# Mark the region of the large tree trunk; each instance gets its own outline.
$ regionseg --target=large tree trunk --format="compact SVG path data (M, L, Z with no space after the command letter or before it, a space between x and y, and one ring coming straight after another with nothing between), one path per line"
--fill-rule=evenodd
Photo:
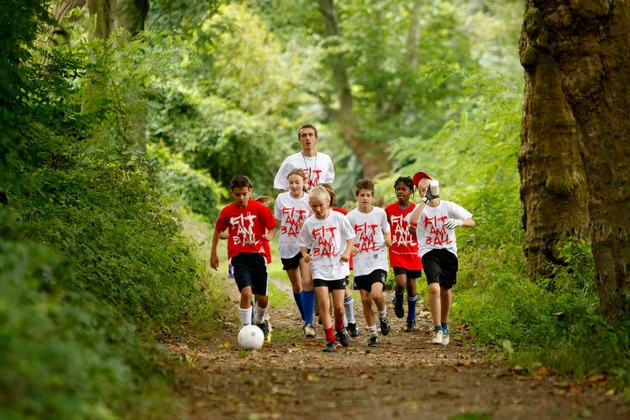
M336 53L330 55L330 63L337 92L339 104L339 109L334 112L333 117L338 125L342 136L362 166L365 177L373 178L379 174L389 172L391 165L384 155L381 147L376 147L373 142L361 135L360 130L360 125L356 117L353 106L353 101L350 82L349 82L346 59L343 53ZM334 7L333 0L318 0L325 27L325 36L332 39L340 39L341 33L338 24L338 18Z
M526 0L526 10L520 46L521 61L526 71L525 103L522 130L522 146L519 158L526 238L524 247L530 266L530 274L549 274L546 263L555 261L558 246L564 237L588 233L591 238L602 312L611 317L630 313L630 278L628 268L630 260L630 244L628 236L630 223L630 126L627 115L630 103L630 50L627 45L630 34L630 3L615 1Z

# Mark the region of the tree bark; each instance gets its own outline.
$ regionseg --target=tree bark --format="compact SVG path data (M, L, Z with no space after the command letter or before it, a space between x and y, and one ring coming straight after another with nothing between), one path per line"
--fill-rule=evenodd
M389 160L384 157L381 147L376 147L373 142L361 135L360 130L360 124L357 120L353 105L351 86L348 75L348 66L344 53L332 53L329 58L331 68L339 102L339 107L332 115L339 127L341 135L361 164L365 177L374 178L379 174L388 172L391 168ZM338 20L333 0L319 0L319 6L323 19L325 30L325 36L333 43L338 43L341 36Z
M558 248L564 238L589 234L591 240L602 312L611 318L630 313L630 278L628 270L630 259L630 242L628 236L630 221L630 125L626 114L630 104L630 50L626 47L630 34L630 3L610 0L579 2L575 0L527 0L520 46L520 58L525 71L525 97L522 127L522 146L519 156L519 168L521 175L521 196L524 206L524 224L526 231L524 250L530 265L530 275L550 275L548 263L556 261Z

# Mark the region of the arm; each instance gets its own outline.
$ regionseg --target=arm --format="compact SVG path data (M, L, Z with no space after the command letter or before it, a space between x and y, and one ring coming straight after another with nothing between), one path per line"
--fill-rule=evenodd
M309 264L312 259L312 256L308 253L308 249L305 247L300 247L300 252L302 255L305 261Z
M346 248L342 254L340 258L341 263L342 262L348 262L350 258L352 252L354 240L354 238L346 240L347 244Z
M271 242L273 239L276 233L276 227L269 229L268 228L264 236L262 237L269 242Z
M219 259L217 253L217 246L222 233L219 231L215 229L215 230L212 241L211 253L210 264L213 269L217 270L219 266Z
M389 232L384 232L385 244L386 247L390 247L392 245L391 232L392 231L387 231Z
M422 213L426 205L427 204L423 201L416 206L410 216L410 220L409 231L412 235L416 235L416 229Z

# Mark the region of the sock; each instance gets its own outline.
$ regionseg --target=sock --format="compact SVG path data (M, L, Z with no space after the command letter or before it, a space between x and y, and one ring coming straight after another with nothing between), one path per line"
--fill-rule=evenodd
M440 325L436 326L434 326L434 331L443 331L442 326Z
M305 319L302 301L302 298L303 292L297 293L293 292L294 299L301 315L301 319L303 320Z
M239 307L239 310L241 322L242 326L250 325L251 324L252 314L252 310L251 305L249 308L245 309Z
M304 313L303 317L305 324L313 324L313 319L315 300L315 290L306 291L306 290L301 293L302 305L303 313Z
M324 330L324 331L327 343L328 342L332 341L332 342L336 341L333 330L332 326L331 328L325 329Z
M262 324L264 320L264 318L268 308L260 308L256 302L255 309L255 323L258 324Z
M448 334L449 329L448 328L448 324L447 322L443 322L442 324L441 322L442 331L443 329L444 334Z
M404 301L404 291L402 292L395 292L395 296L396 304L402 304Z
M408 297L408 308L409 306L407 319L410 321L415 321L416 319L416 311L417 295L412 297Z
M366 327L368 328L369 334L371 336L378 336L376 324L374 325Z
M354 314L354 299L352 295L350 295L344 299L345 324L350 323L356 323L355 317Z
M385 306L385 309L381 311L378 311L379 318L382 319L386 317L387 317L387 310Z
M337 330L341 330L345 328L343 320L339 320L335 319L335 329Z

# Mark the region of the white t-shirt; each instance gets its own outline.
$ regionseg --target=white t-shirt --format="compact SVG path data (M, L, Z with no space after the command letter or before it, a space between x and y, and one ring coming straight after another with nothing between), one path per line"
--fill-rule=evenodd
M289 185L287 177L290 171L297 168L303 169L307 179L307 190L310 191L314 186L325 183L332 184L335 177L334 167L331 159L329 155L323 153L317 152L314 157L306 157L300 152L288 157L284 160L274 179L274 188L280 190L289 190Z
M378 269L381 269L387 272L389 269L384 233L390 232L390 228L385 211L381 208L377 207L373 207L372 211L368 213L362 213L357 207L346 215L356 234L354 242L354 246L359 248L359 253L353 256L353 267L355 276L367 275Z
M280 221L279 252L279 257L287 259L295 256L299 251L299 247L297 244L298 235L303 223L312 213L310 207L308 194L303 194L302 198L293 198L289 192L279 193L275 201L274 210L274 215L275 219Z
M455 229L446 229L443 224L450 218L455 218L463 220L472 218L472 214L459 205L448 201L440 200L439 206L435 207L425 206L418 223L416 232L419 246L419 253L421 257L428 252L434 249L447 249L457 256L457 249Z
M313 279L330 280L339 280L344 278L349 275L349 262L340 262L340 257L346 248L347 240L351 239L355 237L355 233L346 216L341 213L330 209L329 216L325 219L319 219L314 215L309 217L305 222L298 236L298 246L309 248L312 256L310 264Z

